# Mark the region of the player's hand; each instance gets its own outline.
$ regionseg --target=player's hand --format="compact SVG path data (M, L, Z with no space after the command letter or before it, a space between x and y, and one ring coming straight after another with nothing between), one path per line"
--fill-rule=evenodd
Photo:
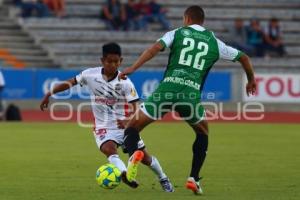
M134 69L131 67L127 67L129 68L126 68L120 73L118 77L120 81L122 78L122 80L126 80L128 75L129 75L134 72Z
M117 119L117 125L119 129L125 129L126 125L128 122L128 120L123 120Z
M247 85L246 86L246 90L247 96L254 95L255 95L257 88L257 86L255 80L251 81L248 81Z
M48 108L49 101L49 97L51 96L49 93L45 95L40 105L40 108L43 112L44 110L44 109Z

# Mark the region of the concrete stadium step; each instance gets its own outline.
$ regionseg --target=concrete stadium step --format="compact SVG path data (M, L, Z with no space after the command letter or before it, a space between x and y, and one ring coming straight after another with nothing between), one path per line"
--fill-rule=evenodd
M258 19L269 19L274 16L274 13L276 13L276 17L282 20L298 20L300 19L300 15L299 8L291 9L283 9L279 8L273 9L269 9L259 8L253 9L245 7L244 9L238 8L239 9L231 8L224 9L222 8L208 8L205 10L207 19L234 19L238 16L239 18L246 19L251 19L254 17ZM184 12L185 8L170 8L168 13L167 14L170 18L181 19Z
M82 54L80 55L67 55L69 56L56 55L57 59L63 61L67 61L67 62L71 60L73 62L79 62L87 60L98 61L101 55L97 54ZM167 57L163 55L157 55L153 61L153 62L157 62L160 63L164 62L168 60L168 57ZM138 55L135 55L131 54L129 55L124 55L124 62L128 62L130 60L134 60L138 58Z
M24 20L24 25L27 29L31 31L38 30L43 30L48 31L49 29L54 30L60 31L67 30L92 30L96 31L105 30L105 25L101 20L95 19L66 19L48 18L43 19L28 19ZM231 19L226 20L205 20L205 26L211 30L221 32L226 31L233 26L235 20ZM300 24L296 21L285 21L281 22L282 32L300 32ZM176 28L182 26L182 20L170 20L172 27ZM153 29L158 30L161 26L157 23L155 24L150 24L150 29L153 30ZM264 20L260 22L262 26L267 26L267 22L268 21ZM244 24L248 24L247 20Z
M235 8L230 7L225 9L221 7L213 6L215 7L210 7L205 9L207 19L222 19L226 18L233 19L237 16L241 18L250 19L254 16L259 19L268 19L272 17L276 12L276 17L287 20L295 19L299 19L300 15L298 11L300 7L294 6L287 8L282 7L269 9L258 7L254 8L250 8L246 6ZM101 5L81 4L82 5L71 4L66 8L66 12L69 16L74 17L81 17L100 18ZM170 7L167 15L171 18L177 19L182 18L183 13L186 7Z
M19 49L8 49L10 53L12 53L14 55L18 56L22 55L27 56L48 56L47 52L43 50L39 49L21 49L17 48Z
M239 8L234 8L236 9L228 8L225 9L221 7L205 8L207 19L219 19L226 18L233 19L237 16L248 19L252 18L255 16L260 19L269 19L272 15L272 9L268 10L260 8L253 8L243 7L247 9ZM70 17L93 18L100 18L100 11L101 7L93 5L87 5L71 5L67 7L67 13ZM171 18L179 19L182 17L185 7L170 7L167 15ZM290 11L290 7L289 10L284 10L278 8L275 12L279 12L277 17L284 19L295 19L294 15L299 17L295 18L297 19L300 17L295 13L297 12L296 8L291 14L285 15L286 11Z
M59 68L59 65L53 64L53 62L47 62L39 61L31 62L27 61L25 62L26 66L26 67L39 68Z
M44 30L46 31L50 29L60 31L73 31L80 30L101 31L105 31L106 27L103 21L98 19L80 18L82 19L74 18L76 19L71 18L67 19L47 18L43 18L45 19L25 19L23 23L25 28L30 31L40 30ZM149 25L149 29L158 31L161 30L161 25L157 23L150 23Z
M164 32L156 32L150 31L146 32L140 31L142 32L121 32L99 31L87 30L84 29L80 30L76 30L71 32L67 31L47 30L36 30L30 31L34 36L39 37L43 40L49 41L54 40L64 40L66 41L76 39L86 39L86 41L92 40L94 37L96 41L100 39L105 40L117 39L115 40L119 41L127 41L125 40L132 41L155 41L164 35ZM291 42L295 42L299 41L297 33L291 32L293 33L288 32L283 34L284 39ZM221 36L224 38L228 38L228 34L226 29L226 32L214 31L217 36ZM300 34L300 29L299 32Z
M0 37L3 36L27 36L29 35L19 30L15 29L16 30L4 29L0 29Z
M225 32L234 27L234 20L229 19L227 20L221 20L217 19L219 20L206 20L204 24L205 27L213 31L221 32ZM300 23L297 21L282 21L281 23L280 21L281 31L282 29L283 33L287 32L292 32L299 33L300 31ZM174 27L178 27L182 26L182 22L178 20L171 20L172 26ZM266 27L268 25L268 21L266 20L261 20L260 23L262 27ZM249 25L249 21L244 21L245 26L246 25Z
M42 62L46 63L48 62L52 62L52 60L46 56L41 56L25 55L17 55L16 57L21 60L25 62Z
M283 33L282 39L283 37L283 41L285 45L292 45L290 46L296 45L300 45L300 42L298 34L288 33L284 34ZM228 33L216 33L216 36L225 42L228 42L233 40L232 37L231 39Z
M7 16L8 15L8 11L4 6L0 4L0 16ZM1 1L0 0L0 2L1 2ZM1 20L0 19L0 21L1 21Z
M204 7L252 7L257 8L255 7L266 8L289 8L300 7L300 5L299 1L295 0L290 1L282 0L265 0L259 1L239 0L229 0L225 1L221 0L213 0L215 1L207 0L201 0L201 4L200 5ZM157 1L167 6L174 6L176 7L181 6L185 6L194 5L196 1L192 0L183 0L185 1L179 0L166 1L164 0L159 0Z
M289 56L294 57L300 57L300 46L296 46L294 47L286 47L286 50ZM298 66L300 63L299 61Z
M201 0L201 4L200 5L204 7L240 7L261 8L289 8L300 7L299 1L296 0L287 2L286 0L265 0L261 1L235 0L229 0L225 1L221 0L213 0L215 1L207 0ZM167 7L180 7L184 6L185 7L196 4L194 0L184 0L186 1L178 0L167 1L163 0L158 0L158 2ZM67 0L67 5L92 5L98 7L102 5L102 4L106 2L105 0Z
M68 52L70 53L74 53L78 52L79 54L82 50L82 52L93 53L93 52L100 53L102 52L102 45L107 42L103 41L100 43L91 42L82 44L76 42L70 43L55 43L47 44L46 46L51 49L58 53ZM122 42L124 43L119 42L120 46L122 47L123 53L127 52L128 53L134 52L138 53L142 53L142 51L146 49L145 48L150 46L153 43L142 43L144 44L138 43L134 44L130 43Z
M74 42L68 43L47 43L43 44L45 49L46 48L52 53L65 55L72 54L81 55L79 54L91 53L91 54L95 53L98 55L102 54L102 47L105 43L112 42L110 41L103 41L99 42L92 42L86 43L87 42L78 43L77 41L75 45ZM152 43L146 43L142 44L138 43L130 43L118 42L122 49L122 53L125 55L131 54L135 54L140 55L144 50L152 45ZM73 47L77 47L77 49L72 49Z
M0 29L20 29L20 27L16 24L15 24L10 21L0 21Z
M40 19L36 18L29 18L23 20L22 25L23 26L28 30L43 29L47 30L52 29L60 29L65 30L69 29L70 30L81 30L83 29L88 30L92 29L93 30L98 30L105 29L105 27L104 23L100 20L96 19L92 19L68 18L64 19L54 18L44 18Z
M153 42L155 41L163 35L162 33L157 33L155 32L149 33L145 35L145 32L117 32L97 31L99 32L82 30L80 31L71 31L73 32L65 31L55 31L51 30L53 31L31 31L32 34L41 42L63 42L67 43L71 41L79 41L77 42L84 41L88 42L91 41L99 42L106 41L110 41L112 40L118 42L122 41L133 42Z
M34 41L34 40L30 38L27 36L28 37L20 36L5 36L1 35L3 36L0 35L0 43L3 42L9 42L16 43L20 42L25 43L33 43Z
M2 41L1 43L0 41L0 46L3 48L22 48L22 49L26 48L30 49L31 48L38 48L38 46L32 43L24 42L26 43L20 42L16 43L6 42Z
M53 46L49 47L53 52L56 55L66 56L69 55L77 55L90 54L94 54L98 56L101 56L102 54L102 44L93 46L87 45L75 45L79 48L71 48L75 46L71 45L67 44L64 44L65 48L53 48ZM132 43L129 47L129 45L121 45L122 49L122 54L125 55L140 55L148 46L149 45L137 46L133 47ZM165 51L163 52L159 53L166 56L167 56L167 52L169 51Z

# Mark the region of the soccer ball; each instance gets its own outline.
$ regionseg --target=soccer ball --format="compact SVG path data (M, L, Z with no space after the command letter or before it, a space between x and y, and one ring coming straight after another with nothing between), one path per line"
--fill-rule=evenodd
M105 189L113 189L119 185L121 181L121 173L120 171L115 165L111 164L106 164L99 167L99 168L96 172L96 180L99 186L100 186Z

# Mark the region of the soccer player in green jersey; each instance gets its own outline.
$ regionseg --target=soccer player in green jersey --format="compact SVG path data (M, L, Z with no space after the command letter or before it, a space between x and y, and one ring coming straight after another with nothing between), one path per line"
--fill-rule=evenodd
M138 151L139 132L146 126L152 122L160 118L166 113L170 111L175 111L192 127L196 134L196 138L192 148L193 152L192 164L190 176L185 186L196 194L202 194L203 192L201 188L199 174L205 159L208 145L208 125L205 119L205 111L200 102L201 92L206 78L209 71L217 60L222 59L240 62L246 73L248 81L246 88L247 95L255 94L256 90L255 76L248 56L242 52L227 45L220 40L216 38L213 32L206 29L202 26L205 17L203 9L198 6L191 6L185 11L183 19L184 26L167 33L152 46L146 50L131 67L125 69L118 77L124 79L160 52L166 48L170 48L169 61L163 80L155 91L140 107L128 124L124 135L125 145L131 157L129 161L127 177L130 181L136 178L138 164L141 159L141 152Z

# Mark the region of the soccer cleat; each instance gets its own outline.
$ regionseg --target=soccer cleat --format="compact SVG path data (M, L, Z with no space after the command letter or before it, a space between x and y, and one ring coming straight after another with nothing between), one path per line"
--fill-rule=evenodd
M141 162L144 156L144 155L143 151L137 150L139 151L135 151L133 155L130 157L127 169L127 172L126 176L128 181L131 182L135 180L137 175L137 171L139 163Z
M195 195L202 195L203 193L203 191L200 185L200 181L196 182L194 178L193 177L189 177L186 184L186 188L191 190L193 191Z
M134 181L129 181L126 176L126 172L124 172L126 171L122 172L121 177L122 181L130 187L133 188L137 188L139 185L137 181L133 180Z
M168 178L167 177L165 178L159 180L159 181L163 190L166 192L174 192L174 189L172 184Z

